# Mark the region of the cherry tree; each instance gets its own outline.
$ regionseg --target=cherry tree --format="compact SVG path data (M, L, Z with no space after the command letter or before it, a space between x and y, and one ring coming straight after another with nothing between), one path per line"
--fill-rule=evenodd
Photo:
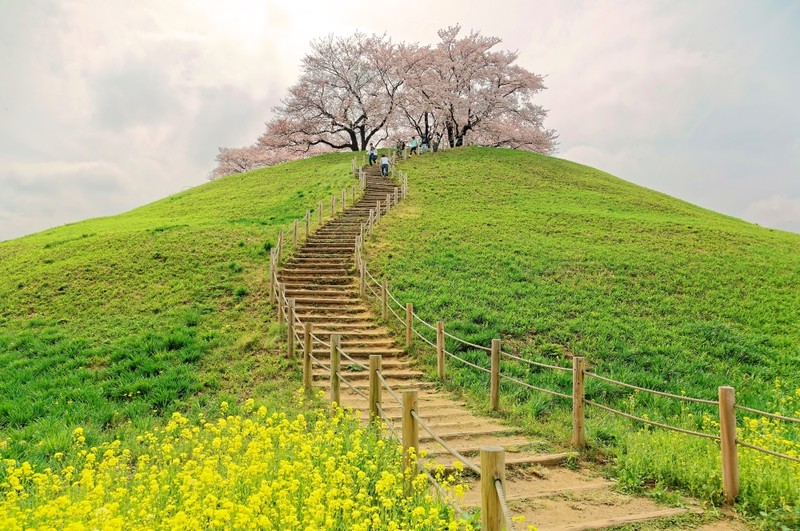
M475 31L462 37L459 25L438 31L440 42L432 46L392 42L388 37L357 33L349 37L328 36L311 42L311 52L302 60L300 77L274 112L274 118L268 122L266 130L252 147L221 149L212 178L333 150L366 150L368 145L405 140L414 134L433 148L444 140L453 148L466 143L529 150L549 154L555 150L557 134L543 127L546 110L533 102L533 97L544 88L542 76L532 73L516 64L518 53L495 49L502 39L482 35Z
M461 28L457 25L437 32L440 38L431 59L430 76L424 86L431 99L443 125L448 142L453 147L461 146L469 133L474 131L476 140L483 137L482 128L495 122L491 129L496 130L503 124L511 124L515 118L524 117L524 121L519 124L519 131L525 131L529 128L539 129L546 113L542 108L532 103L532 97L544 89L543 77L514 64L518 57L516 52L493 50L502 40L495 37L488 37L474 31L465 37L459 38ZM527 131L527 137L541 137L541 141L531 143L530 139L517 143L521 146L536 145L546 153L553 152L555 135L552 131L547 134L533 135L533 131ZM511 145L507 141L500 145ZM547 138L551 139L548 146ZM505 132L511 131L506 127Z
M394 110L396 94L405 81L404 60L406 45L395 45L385 36L369 36L358 33L350 37L342 38L333 35L311 42L312 52L303 58L300 80L289 89L289 94L275 110L281 130L292 145L303 144L310 146L323 145L333 149L365 150L370 142L385 139L387 123Z

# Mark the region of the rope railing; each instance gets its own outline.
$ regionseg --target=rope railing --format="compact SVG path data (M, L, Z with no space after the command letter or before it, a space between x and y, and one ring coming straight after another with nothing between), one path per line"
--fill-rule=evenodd
M719 441L722 440L720 436L700 432L677 427L662 423L657 422L630 414L619 410L608 407L590 400L585 399L584 403L623 417L646 424L685 434L697 436L703 438Z
M418 331L416 329L412 328L412 332L426 343L431 346L431 347L436 348L436 344L429 340L425 337Z
M464 364L485 372L491 373L491 370L480 366L476 364L462 358L444 349L444 354L450 357L459 361Z
M383 408L381 404L377 404L378 411L381 418L385 425L389 428L391 433L398 442L402 445L402 439L398 435L394 424L388 416Z
M432 325L427 322L414 312L412 312L412 316L419 321L420 321L420 323L433 330L436 330L435 326Z
M511 531L515 531L515 526L512 518L510 509L507 503L506 497L502 483L501 479L495 478L494 483L495 487L501 506L507 530Z
M312 362L312 364L316 364L319 367L327 370L330 371L330 366L325 364L320 360L311 354L309 354L309 356Z
M500 375L500 379L510 381L527 388L540 392L554 396L567 399L571 401L574 396L544 388L538 387L518 379L501 373Z
M349 354L339 347L337 347L337 351L346 359L351 362L351 364L355 365L361 369L367 371L365 370L369 370L368 367L359 362L350 356Z
M330 348L330 343L323 340L317 336L312 332L311 335L313 341L318 344L322 345L322 346Z
M378 371L377 374L381 382L384 387L400 406L402 407L402 400L400 396L393 390L386 380L382 372L383 371Z
M481 473L480 468L474 465L474 463L448 444L437 434L431 428L419 415L415 410L410 413L413 417L426 432L438 443L446 450L470 469L479 476Z
M784 416L779 414L771 413L743 406L737 404L735 407L736 409L748 412L755 414L764 416L783 421L795 423L800 423L800 419L792 417Z
M735 444L769 455L781 458L800 463L800 458L786 454L769 450L737 439Z
M609 383L638 391L660 396L663 396L688 402L705 404L709 405L718 406L720 402L713 400L701 399L654 390L641 387L600 376L592 372L585 371L585 376Z
M475 344L465 340L457 337L451 334L444 330L444 335L456 341L474 348L480 350L488 352L492 352L490 348ZM426 323L430 327L435 329L433 326Z
M572 368L564 367L542 363L531 360L502 351L501 350L500 354L510 359L521 362L531 365L543 368L559 371L571 372L574 370Z
M360 396L368 402L369 398L364 392L357 388L344 377L341 372L337 372L336 375L339 379L341 383L343 383L355 393Z

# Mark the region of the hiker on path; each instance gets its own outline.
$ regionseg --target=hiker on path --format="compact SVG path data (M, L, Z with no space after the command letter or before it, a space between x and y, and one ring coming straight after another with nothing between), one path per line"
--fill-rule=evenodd
M370 167L377 159L378 158L373 144L371 142L369 145L369 156L368 154L369 162Z
M418 144L416 136L414 136L411 141L409 145L410 149L410 154L417 154L417 148Z
M381 176L388 177L389 173L389 160L388 156L384 155L380 158Z

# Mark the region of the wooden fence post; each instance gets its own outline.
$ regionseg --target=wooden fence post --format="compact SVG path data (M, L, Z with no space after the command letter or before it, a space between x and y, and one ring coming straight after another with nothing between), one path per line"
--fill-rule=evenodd
M417 422L412 413L417 411L418 403L418 392L415 390L406 390L402 392L403 411L402 414L402 436L403 454L402 461L405 480L405 491L406 495L410 494L413 481L416 474L407 472L410 467L415 473L419 447L419 427Z
M391 204L391 197L392 199L391 193L387 192L386 197L386 211L388 215L388 213L392 205Z
M375 213L376 211L375 223L378 224L380 223L381 214L382 206L381 208L381 203L379 200L376 202L376 206Z
M375 217L375 210L370 208L370 212L368 220L368 231L369 235L373 235L373 224Z
M331 216L334 216L335 212L335 203L336 199L335 195L332 195L331 198Z
M283 230L279 231L277 247L276 256L276 266L279 262L280 263L283 244Z
M303 373L304 387L306 391L312 391L313 370L311 356L312 358L312 323L306 322L304 325L304 345L303 349L304 353L303 364Z
M331 334L330 339L330 397L332 402L341 405L340 398L340 380L338 374L340 371L340 362L341 356L339 350L341 338L340 334Z
M274 285L276 264L275 261L275 247L270 250L270 262L268 279L269 285L269 292L270 304L274 304L275 300L275 294Z
M381 304L382 310L381 315L384 320L388 320L388 284L386 279L382 280L381 293Z
M297 251L298 237L298 220L296 219L294 220L293 229L293 251L295 252Z
M311 211L307 210L305 218L305 232L306 240L307 240L310 234L310 212Z
M735 391L733 387L727 386L718 387L722 462L722 473L723 493L727 504L732 505L739 493L739 482L738 459L736 437Z
M490 385L490 404L491 410L496 411L500 409L500 339L493 339L491 345L491 362Z
M406 306L406 348L409 349L412 345L412 335L413 313L413 303L407 303Z
M287 299L287 354L289 359L293 359L295 356L295 328L294 330L295 322L295 298Z
M360 263L360 298L366 298L366 267L363 258Z
M503 514L501 502L494 482L499 478L505 490L505 463L504 448L497 446L487 446L480 449L481 474L481 529L485 531L500 531L503 526Z
M346 208L347 203L346 199L347 195L347 190L348 189L344 188L342 190L342 198L341 202L343 210Z
M399 189L400 188L396 187L394 189L394 206L397 206L399 203Z
M284 304L286 303L284 291L284 283L278 283L277 299L278 313L278 324L282 324L284 321Z
M573 430L572 441L573 447L580 449L585 448L586 444L584 400L585 394L584 375L585 357L573 357Z
M445 348L444 343L444 326L442 321L437 321L436 328L436 340L437 362L437 374L438 378L443 380L445 377L445 357L444 352Z
M321 200L318 204L318 215L319 225L322 225L323 217L323 204Z
M351 200L353 207L356 203L356 187L357 186L353 185L351 187L351 196L352 198Z
M382 385L378 374L381 369L381 355L370 355L369 360L369 402L370 420L374 422L380 420L380 413L378 408L381 403L381 397Z

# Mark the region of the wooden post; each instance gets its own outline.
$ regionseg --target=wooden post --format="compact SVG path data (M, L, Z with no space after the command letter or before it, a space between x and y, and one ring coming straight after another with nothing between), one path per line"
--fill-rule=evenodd
M384 279L382 282L381 296L382 306L382 311L381 315L384 320L388 320L388 285L387 280Z
M275 294L274 285L276 264L275 261L275 251L277 250L273 247L270 251L270 262L268 279L269 285L269 292L270 304L274 304L275 300Z
M336 198L335 195L332 195L331 198L331 215L332 217L335 213L335 202Z
M576 357L573 357L573 428L572 443L574 448L581 449L586 447L585 419L584 402L585 392L584 379L585 357Z
M277 299L278 305L278 324L282 324L284 321L284 314L283 316L284 309L284 305L286 302L285 298L284 283L279 283L278 286Z
M347 196L347 190L348 189L344 188L342 190L342 198L341 205L342 203L342 208L345 209L347 204L346 198Z
M735 392L733 387L727 386L718 387L721 442L723 494L728 505L733 505L739 492L738 454L737 452L736 437Z
M351 187L351 194L352 200L351 198L352 205L355 205L356 203L356 187L357 186L353 185Z
M394 206L397 206L399 203L399 189L400 188L396 187L394 189Z
M305 232L306 240L307 240L310 234L310 212L311 211L307 210L305 218Z
M378 224L380 223L381 214L382 206L381 208L381 203L382 202L378 201L376 202L376 206L375 213L376 211L375 223Z
M276 257L276 266L279 262L280 263L282 251L283 243L283 230L279 231L277 248Z
M412 339L413 307L413 303L406 303L406 348L409 349L412 345Z
M318 205L318 214L319 224L322 225L323 217L323 204L321 200Z
M370 212L368 220L368 231L371 236L373 233L373 224L375 217L375 210L370 208Z
M311 358L312 356L312 323L306 322L304 325L304 346L303 373L304 387L307 392L312 390L313 371Z
M402 460L404 476L406 478L405 487L406 496L410 493L413 479L417 474L405 472L410 468L416 473L416 460L418 456L419 444L419 427L417 422L411 413L417 411L418 405L418 392L415 390L406 390L402 392L403 411L402 414L402 435L403 455Z
M366 298L366 267L363 258L360 263L360 298Z
M500 385L500 339L493 339L491 345L491 366L490 389L490 406L493 411L498 411L500 408L500 393L499 389Z
M387 215L392 205L391 204L391 193L388 193L387 191L386 200L386 207Z
M364 238L365 236L365 223L361 222L363 223L360 223L360 233L359 231L360 241L363 249Z
M287 354L289 359L293 359L295 356L295 340L294 336L295 330L294 328L295 324L295 298L287 299Z
M338 374L340 371L340 362L341 356L339 350L341 338L340 334L331 334L330 339L330 397L332 402L340 406L340 381Z
M481 476L481 530L486 531L501 531L503 524L503 511L495 484L496 479L500 479L505 491L505 463L504 448L497 446L488 446L480 448Z
M294 220L293 229L293 251L296 252L298 243L298 220L296 219Z
M376 421L380 419L380 414L378 407L381 403L381 397L382 385L378 373L381 369L381 355L370 355L369 360L369 401L370 421Z
M439 379L444 379L445 375L444 334L443 321L438 321L436 325L436 340L437 348L436 346L437 356L437 375Z

